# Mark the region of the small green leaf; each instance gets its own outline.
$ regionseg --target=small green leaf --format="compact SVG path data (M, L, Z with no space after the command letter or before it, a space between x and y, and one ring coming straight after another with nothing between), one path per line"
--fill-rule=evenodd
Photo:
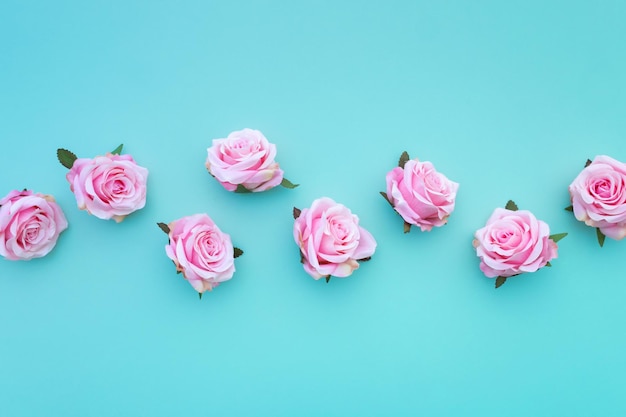
M386 193L381 191L380 194L392 207L393 209L393 204L391 200L389 199L387 194Z
M568 233L557 233L559 234L554 234L549 236L550 239L552 240L556 243L568 235Z
M197 293L199 294L199 298L201 301L203 293L199 293L201 292Z
M57 149L57 157L60 163L65 167L69 169L71 169L75 160L78 159L76 155L70 151L65 149L61 148Z
M300 257L300 263L304 264L305 260L304 253L303 255L302 251L299 251Z
M599 228L596 229L597 233L597 236L598 242L601 248L603 245L605 241L605 236Z
M549 262L547 262L545 266L550 267L552 267L552 264Z
M585 164L585 168L589 166L592 162L590 159L587 159Z
M234 192L237 193L251 193L251 191L246 188L241 184L238 184L237 187Z
M567 211L573 212L573 205L571 205L567 207L564 209Z
M300 218L299 217L301 213L301 210L295 207L293 207L293 215L294 219Z
M518 207L516 204L513 200L509 200L506 204L505 208L508 210L515 211L519 210L518 209Z
M116 155L120 155L122 151L123 147L123 144L120 144L117 148L112 151L111 154Z
M403 169L406 163L410 158L409 159L409 155L405 150L401 155L399 159L398 166Z
M405 221L404 220L404 224L403 227L404 233L409 233L411 228L411 224Z
M169 235L170 231L170 229L168 225L164 223L160 222L158 222L157 225L163 232Z
M501 286L506 282L507 278L508 277L499 276L496 278L495 287L495 288L499 288Z
M330 281L331 277L332 276L328 275L325 277L326 283L328 283Z
M239 256L243 255L244 252L240 248L234 247L234 258L238 258Z
M358 259L359 262L366 262L371 260L371 255L370 257L362 258L363 259Z
M299 186L299 184L294 184L287 179L285 178L283 178L280 184L282 187L290 189L293 189Z

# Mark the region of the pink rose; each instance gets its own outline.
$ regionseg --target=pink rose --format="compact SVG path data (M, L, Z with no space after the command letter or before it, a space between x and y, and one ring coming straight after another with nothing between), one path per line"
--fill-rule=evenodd
M626 164L625 164L607 156L602 155L597 157L587 167L583 169L570 185L569 188L574 214L577 220L582 221L588 225L599 229L602 234L616 240L626 238Z
M405 161L402 167L396 167L386 175L387 192L383 195L400 215L406 223L420 227L421 231L430 231L434 227L442 226L446 223L455 206L455 199L459 184L450 180L444 175L436 171L432 163L427 161L423 162L414 159ZM407 225L405 232L410 231Z
M92 159L79 158L74 161L66 177L75 196L79 209L86 210L91 214L102 219L113 219L119 223L129 214L144 207L146 200L146 189L148 173L147 169L136 164L132 157L128 154L122 155L108 153L104 156L98 156Z
M165 246L166 254L174 263L178 272L182 272L183 276L200 295L205 291L211 290L222 282L231 279L235 271L234 258L242 254L241 250L234 248L229 235L222 232L207 214L196 214L173 221L167 225L160 223L159 226L168 233L169 243Z
M67 221L61 209L52 196L38 193L36 194L29 190L20 191L14 190L0 200L0 255L10 260L26 260L46 256L55 246L60 233L68 227Z
M549 226L544 222L539 220L530 212L526 210L512 210L497 208L488 220L486 226L476 231L473 244L476 249L477 256L481 259L480 268L487 277L509 277L526 272L534 272L547 265L549 261L557 257L557 246L550 236Z
M376 242L371 234L359 225L359 218L346 207L333 201L331 198L324 197L314 201L310 207L302 210L294 209L294 239L300 248L302 261L305 271L311 275L316 280L323 277L329 280L331 275L338 277L346 277L359 267L358 260L368 260L375 252Z
M238 189L238 185L244 186L244 191L261 192L277 186L283 181L283 172L275 161L276 151L276 146L270 143L259 130L245 129L230 133L226 139L214 139L211 147L207 149L208 155L205 165L210 174L214 176L227 190L234 191Z

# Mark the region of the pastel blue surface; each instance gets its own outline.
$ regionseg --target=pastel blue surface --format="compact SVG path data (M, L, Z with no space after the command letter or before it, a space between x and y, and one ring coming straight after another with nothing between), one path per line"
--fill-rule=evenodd
M0 261L0 416L418 416L625 416L626 241L609 241L600 249L593 231L562 209L570 203L567 188L587 159L603 153L626 162L626 3L621 1L393 1L389 2L185 1L4 1L0 3L0 195L22 187L55 195L71 224L50 256L28 262ZM292 206L305 207L323 195L349 206L379 241L376 255L349 278L315 281L302 270L292 235ZM550 224L553 232L569 232L551 268L509 281L499 289L481 274L471 243L474 231L509 198ZM150 171L147 206L121 223L103 221L78 210L54 151L62 146L86 158L112 150L120 144ZM235 278L199 299L163 253L167 239L154 223L206 211L246 254L237 260ZM403 149L435 166L460 185L457 207L447 226L429 233L402 234L402 222L378 193ZM245 127L260 129L278 148L278 163L300 188L250 195L229 194L205 172L204 162L210 141Z

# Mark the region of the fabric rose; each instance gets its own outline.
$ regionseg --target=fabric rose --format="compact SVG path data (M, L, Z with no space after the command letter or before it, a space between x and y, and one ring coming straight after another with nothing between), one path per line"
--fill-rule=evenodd
M59 149L57 153L62 164L70 169L66 177L74 194L79 208L101 219L113 219L119 223L129 214L144 207L146 202L148 170L136 164L132 156L127 154L120 156L121 146L112 153L108 153L103 156L98 156L92 159L86 158L78 158L69 151Z
M52 196L33 192L26 189L22 191L14 190L0 200L0 255L10 260L28 260L45 256L55 247L59 236L69 225L61 209Z
M339 204L327 197L323 197L314 201L310 207L302 210L294 208L294 239L300 248L301 258L305 271L315 279L326 278L327 283L331 276L346 277L359 267L358 261L368 260L374 254L376 247L376 241L370 233L359 225L359 218L343 205Z
M450 180L444 175L436 170L431 162L426 161L422 162L416 159L410 160L407 151L401 155L399 166L387 173L386 178L386 193L381 193L403 219L405 223L405 233L409 231L411 225L419 226L422 231L431 231L433 227L438 227L447 223L448 218L455 208L455 200L459 184Z
M486 226L476 231L473 245L480 260L480 269L489 278L499 278L496 282L496 288L503 284L506 278L528 272L534 272L543 267L550 264L551 260L557 257L557 246L556 242L566 236L566 233L551 235L549 227L545 222L537 219L529 210L519 210L511 200L506 209L497 208L488 220Z
M223 282L231 279L235 271L234 259L244 253L240 249L234 248L229 235L222 232L207 214L196 214L173 221L168 224L158 223L159 227L168 234L169 242L165 247L166 254L174 263L178 272L182 273L184 277L201 296L203 292L213 289Z
M260 131L246 128L242 130L230 133L227 138L213 139L212 146L207 149L208 154L205 165L210 174L218 180L222 186L229 191L244 192L262 192L282 184L285 188L295 188L296 185L283 178L283 172L275 161L276 153L276 145L269 142Z
M587 165L579 174L569 186L569 192L571 197L572 209L577 220L582 221L589 226L597 228L599 232L598 236L602 246L605 235L616 240L620 240L626 237L626 164L604 155L599 155L592 161L588 161Z

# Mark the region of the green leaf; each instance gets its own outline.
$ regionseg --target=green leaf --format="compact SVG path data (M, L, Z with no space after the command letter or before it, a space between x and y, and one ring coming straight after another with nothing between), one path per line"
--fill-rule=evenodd
M518 207L516 204L513 200L509 200L506 204L505 208L508 210L515 211L519 210L518 209Z
M507 278L508 277L499 276L496 278L495 287L495 288L499 288L501 286L506 282Z
M58 148L60 149L57 149L57 157L60 163L65 167L69 169L71 169L75 160L78 159L76 155L70 151L62 148Z
M301 250L299 251L300 257L300 263L304 264L305 260L304 254L303 254Z
M328 283L330 281L331 277L332 276L328 275L325 277L326 283Z
M587 159L585 164L585 168L589 166L592 162L590 159Z
M567 207L564 209L567 211L573 212L573 205L571 205Z
M605 241L605 236L599 228L596 229L597 233L597 236L598 242L601 248L603 245Z
M169 235L170 231L170 229L168 225L164 223L160 222L158 222L157 225L163 232Z
M366 262L371 260L371 256L365 258L359 259L356 261L362 262Z
M251 193L251 191L246 188L241 184L238 184L237 187L234 192L237 193Z
M199 298L201 301L203 293L198 293L199 294Z
M550 267L552 267L552 264L549 262L547 262L545 266Z
M556 234L553 234L548 237L556 243L568 235L568 233L560 233Z
M380 194L392 207L393 209L393 204L391 200L389 199L387 194L386 193L381 191Z
M403 169L406 163L410 158L409 159L409 155L405 150L401 155L399 159L398 166Z
M239 256L243 255L244 252L240 248L234 247L234 258L238 258Z
M405 221L404 220L404 224L403 227L404 233L409 233L411 228L411 224Z
M120 155L120 152L121 154L123 148L123 144L120 144L117 148L112 151L111 154L116 155Z
M300 218L299 217L301 213L301 210L295 207L293 207L293 215L294 219Z
M280 184L282 187L290 189L293 189L299 186L299 184L294 184L287 179L285 178L283 178Z

